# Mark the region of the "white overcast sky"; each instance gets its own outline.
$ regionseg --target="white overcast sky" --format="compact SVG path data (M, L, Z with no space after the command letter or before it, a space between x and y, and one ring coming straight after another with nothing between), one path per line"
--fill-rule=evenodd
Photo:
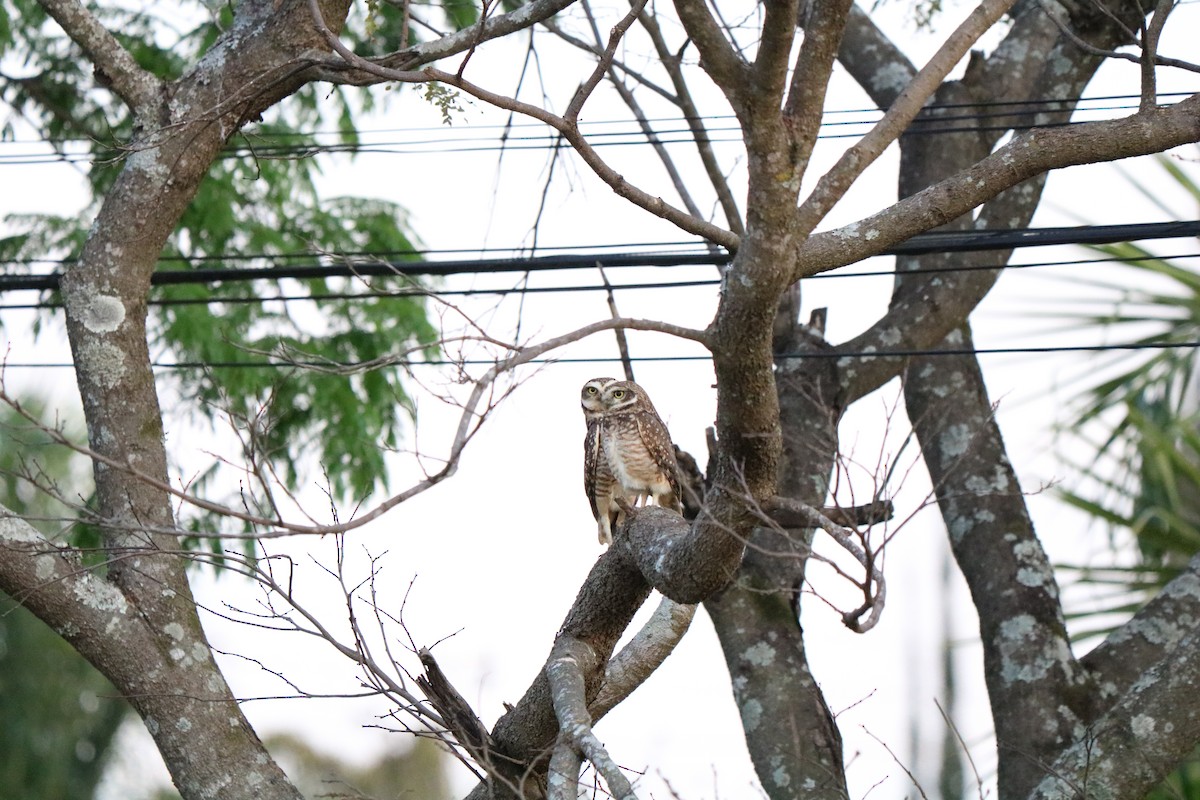
M444 640L433 650L449 676L489 724L521 695L541 664L576 591L600 551L581 484L579 386L591 376L620 373L616 364L563 363L529 371L523 387L503 404L467 451L457 476L347 538L351 577L366 577L365 552L382 558L381 601L394 611L413 581L404 619L418 646ZM848 633L828 607L808 596L803 616L811 663L842 726L853 796L900 797L911 791L906 776L877 738L928 783L942 730L935 634L944 608L952 611L961 696L951 712L986 782L993 761L976 629L967 595L956 573L947 594L940 587L947 551L940 519L930 508L905 526L888 552L889 604L880 627L864 636ZM752 797L758 793L716 637L702 612L682 644L646 685L598 726L618 763L645 772L643 796L669 797L664 778L681 798ZM378 153L325 161L322 192L385 197L406 206L418 236L430 249L528 247L548 157L541 149L509 152L498 165L496 152ZM1018 474L1027 492L1066 474L1049 444L1069 380L1090 367L1087 355L985 355L984 367ZM317 642L236 625L209 614L205 621L221 661L238 696L286 695L292 690L248 659L256 659L315 694L356 690L354 666ZM537 240L544 247L678 241L689 238L616 197L574 157L558 165ZM252 701L244 709L261 733L295 731L323 750L363 764L405 743L401 737L371 727L388 708L376 700ZM973 319L979 347L1094 343L1093 332L1055 329L1035 315L1056 309L1056 299L1077 294L1064 269L1007 273ZM1162 221L1163 213L1129 190L1110 165L1069 169L1053 176L1035 225ZM700 456L715 407L711 368L704 362L639 362L635 370L682 448ZM385 112L362 120L370 142L414 138L474 137L506 116L472 102L446 127L414 88L395 92ZM829 307L829 339L841 342L866 327L887 305L889 277L810 280L804 287L804 308ZM843 447L867 467L891 457L907 426L894 383L854 407L842 424ZM5 185L31 188L0 194L0 214L71 210L83 203L82 181L69 165L4 166ZM1051 558L1076 562L1102 557L1106 536L1043 493L1029 502ZM530 294L523 303L522 335L535 341L608 316L603 294ZM714 288L619 292L621 313L703 328L715 308ZM299 594L336 628L341 614L337 588L313 562L333 565L333 541L328 537L270 544L296 558ZM826 227L844 224L879 210L894 198L894 148L831 215ZM467 75L499 91L510 92L526 46L523 40L489 45L474 56ZM199 470L211 459L212 436L176 415L178 402L168 396L168 446L180 463ZM24 333L27 315L5 317L10 362L63 361L68 355L57 324L33 347ZM661 170L643 148L609 147L600 152L632 181L673 200ZM236 578L195 574L197 595L212 609L255 607L256 589ZM69 370L9 369L9 387L50 388L64 415L79 407ZM588 69L580 60L542 55L541 72L550 101L561 110ZM142 755L119 766L109 780L108 797L137 797L155 780L141 765L145 735L133 729L122 740ZM420 446L436 452L448 442L457 417L429 395L420 401ZM454 301L502 336L513 328L519 300L482 297ZM906 21L902 3L876 11L878 22L920 59L935 43ZM1086 94L1094 96L1137 92L1135 64L1110 63ZM630 333L634 356L696 354L697 347L652 334ZM1200 27L1197 3L1180 6L1161 52L1187 56L1182 32ZM689 270L613 270L614 281L713 278L712 267ZM924 501L928 481L918 464L896 499L901 519ZM835 112L870 105L845 75L838 75L826 105ZM583 114L585 124L618 117L612 93L602 86ZM615 355L611 333L560 352L565 359ZM457 277L445 281L447 289L511 286L517 276ZM533 275L531 285L594 284L595 273ZM844 148L847 139L821 141L809 182ZM1076 248L1021 251L1017 261L1079 258ZM1165 72L1160 91L1197 90L1197 76ZM845 595L829 571L812 571L818 590L833 600ZM940 27L948 31L971 7L960 2L950 6ZM413 478L413 465L395 457L394 488ZM913 765L913 714L927 754ZM314 513L328 505L315 487L302 496ZM1163 254L1188 252L1186 241L1154 245ZM431 370L419 374L433 386L445 385L449 376ZM722 144L717 149L732 170L736 144ZM855 476L858 497L872 490L866 473ZM457 786L470 788L470 775L455 767ZM1174 205L1194 217L1195 207L1179 195ZM890 260L874 260L867 267L889 269Z

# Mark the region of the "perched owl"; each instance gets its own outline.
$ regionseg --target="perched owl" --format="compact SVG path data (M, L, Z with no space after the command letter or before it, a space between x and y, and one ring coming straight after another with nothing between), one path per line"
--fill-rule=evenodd
M682 513L678 468L669 433L643 388L631 381L621 381L611 378L595 378L587 382L582 389L581 402L587 426L584 459L584 487L598 525L599 543L612 543L612 525L619 523L620 510L615 498L622 497L635 506L650 496L660 505Z

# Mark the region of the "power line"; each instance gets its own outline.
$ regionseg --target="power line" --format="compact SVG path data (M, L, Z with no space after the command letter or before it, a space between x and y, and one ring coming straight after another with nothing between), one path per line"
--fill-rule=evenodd
M977 348L917 349L882 351L876 350L843 352L832 348L828 351L776 354L776 360L789 360L861 358L892 358L1029 354L1186 349L1200 348L1200 341L1148 342L1120 344ZM167 370L208 369L289 369L312 368L347 371L376 364L378 360L362 363L342 363L325 361L237 361L209 362L152 362L152 368ZM442 366L495 366L501 359L466 359L462 360L437 360L397 362L396 366L410 367ZM622 358L606 357L544 358L529 360L526 364L620 363ZM710 356L643 356L630 358L635 362L695 362L712 360ZM7 362L3 368L36 369L73 369L75 365L71 363L29 362Z
M515 257L532 257L535 253L525 255L530 248L507 246L482 246L465 248L416 248L386 251L338 251L337 258L383 258L410 259L417 256L437 256L461 254L509 253ZM652 248L654 252L666 252L681 248L691 252L705 244L701 239L692 240L612 243L594 243L547 246L539 246L535 252L544 255L579 251L612 250L617 249L643 251ZM312 251L276 253L235 252L188 256L180 255L164 255L159 258L160 263L191 265L196 263L257 261L282 262L314 258ZM17 265L47 264L65 266L75 263L75 258L54 259L41 257L35 258L0 260L0 264Z
M700 279L696 280L578 285L534 286L524 285L448 290L417 287L388 291L333 292L318 294L255 296L222 296L150 299L147 304L154 307L170 307L194 305L257 305L274 302L320 302L343 300L396 299L420 297L451 297L523 295L620 291L639 291L719 286L720 279ZM875 278L902 275L922 275L1002 270L1020 270L1062 266L1159 261L1167 262L1190 258L1200 258L1200 252L1167 255L1159 254L1136 257L1113 257L986 265L971 265L924 268L918 273L899 269L848 272L833 271L806 277L803 281L850 278ZM0 311L11 310L60 309L62 302L43 302L0 304Z
M152 273L151 282L156 286L263 280L375 277L408 277L553 271L571 269L642 267L723 266L732 261L729 253L722 251L714 253L607 253L563 254L530 258L396 261L381 259L359 263L275 266L268 268L205 268L190 270L162 270ZM935 253L972 252L1068 244L1101 244L1144 240L1200 236L1200 220L1180 222L976 231L933 231L920 234L884 251L878 255L917 255ZM0 292L57 289L61 272L41 275L0 275Z
M556 132L527 136L513 133L525 129L547 130L541 123L521 123L513 125L485 125L460 128L467 135L448 136L439 128L384 129L347 132L339 131L249 132L244 135L248 144L231 144L222 151L223 158L297 158L326 153L377 154L414 154L544 150L564 147L560 136ZM1032 126L1024 124L946 127L947 121L975 122L987 119L1025 117L1048 110L1067 110L1082 114L1129 110L1137 107L1137 95L1114 95L1084 98L1038 99L986 103L934 104L923 109L906 135L932 135L965 132L1024 130ZM594 120L581 125L594 147L645 145L648 137L636 120ZM46 139L38 141L58 149L54 154L28 153L0 156L0 165L32 165L50 163L85 163L101 157L91 152L69 152L66 146L92 143L85 139ZM693 142L688 117L647 118L647 125L668 124L678 127L656 129L652 133L663 145ZM875 125L879 118L879 109L863 109L824 112L825 116L872 114L869 119L821 122L822 128ZM736 124L711 126L708 131L710 141L720 143L741 142L740 132ZM387 141L360 141L379 134L428 134L436 131L442 135ZM942 114L936 112L955 109L1005 109L981 113ZM818 134L819 139L860 137L859 132ZM702 122L719 122L735 119L729 114L697 117ZM1159 100L1188 96L1190 92L1160 93ZM288 144L273 144L273 140L306 139L311 141ZM341 141L321 145L318 137L338 137ZM1081 122L1070 121L1039 126L1054 127ZM602 130L614 126L629 126L624 130ZM1103 101L1110 105L1090 105ZM33 144L23 141L7 144ZM110 147L119 153L121 146Z

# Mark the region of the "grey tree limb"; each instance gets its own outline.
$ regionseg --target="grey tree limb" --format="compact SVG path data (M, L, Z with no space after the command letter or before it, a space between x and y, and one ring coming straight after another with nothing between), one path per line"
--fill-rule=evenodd
M675 92L675 101L682 112L709 182L713 187L725 217L728 229L740 238L745 230L737 202L732 193L729 183L718 162L712 147L712 143L681 67L682 49L678 54L671 51L654 14L643 11L639 21L650 37L661 65L667 72Z
M750 67L728 41L723 30L702 0L675 0L675 9L681 23L699 53L702 67L731 101L740 96L742 84L750 78ZM740 108L735 104L735 112Z
M808 198L800 205L798 229L804 234L810 233L844 195L866 168L876 160L889 145L899 137L942 83L947 75L978 40L1013 4L1016 0L983 0L945 41L934 56L916 74L890 105L881 120L861 139L845 151L838 161L820 180Z
M148 113L158 99L162 86L157 78L139 66L134 58L82 3L75 0L39 0L39 4L83 51L86 58L92 62L97 72L111 82L111 89L138 115Z
M1193 95L1173 105L1117 120L1082 123L1063 128L1037 129L1018 134L1014 140L980 162L880 212L833 231L815 234L798 247L796 279L853 263L963 215L1002 191L1048 171L1084 163L1099 163L1150 154L1200 140L1200 95ZM902 320L896 318L886 324L893 325Z
M1081 658L1082 665L1093 677L1097 690L1105 702L1111 702L1127 693L1148 668L1164 660L1185 638L1190 632L1200 626L1200 554L1190 560L1186 568L1175 577L1129 620L1111 632L1102 643Z
M1181 762L1194 752L1196 742L1200 741L1200 709L1196 702L1196 687L1200 685L1200 630L1193 628L1161 662L1143 674L1113 706L1087 727L1087 731L1052 762L1038 765L1041 779L1028 796L1031 800L1063 800L1076 797L1118 798L1144 797Z
M555 748L566 744L587 759L604 779L612 796L621 800L636 800L632 786L592 730L592 719L588 712L588 700L584 675L593 673L602 667L597 653L584 642L571 636L560 635L555 642L545 669L560 730L560 741Z
M588 707L592 720L599 720L643 683L663 662L674 649L688 629L697 609L695 604L680 604L664 596L651 617L639 631L606 665L604 679L598 694Z

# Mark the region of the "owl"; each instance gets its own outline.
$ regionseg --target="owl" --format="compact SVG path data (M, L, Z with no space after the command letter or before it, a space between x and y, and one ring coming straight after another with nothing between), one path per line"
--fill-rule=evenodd
M645 390L633 381L619 381L613 378L595 378L585 383L581 393L581 402L587 428L584 445L584 488L598 525L598 536L601 544L611 544L613 525L619 523L620 511L615 498L622 497L636 506L650 496L660 505L682 513L678 466L669 434Z

